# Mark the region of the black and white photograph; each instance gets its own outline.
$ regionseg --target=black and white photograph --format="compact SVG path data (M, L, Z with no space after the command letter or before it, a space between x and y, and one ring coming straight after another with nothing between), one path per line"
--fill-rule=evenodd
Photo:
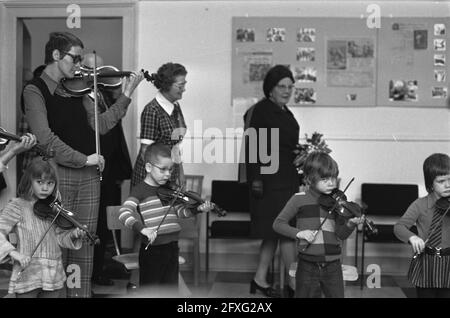
M446 55L444 54L434 54L434 66L445 66L446 64Z
M404 298L450 298L450 97L446 63L450 0L381 1L239 0L0 0L0 296L4 315L20 316L29 308L33 315L67 315L50 305L38 306L21 304L20 298L80 299L80 303L64 307L82 316L91 316L90 302L102 302L102 313L122 307L134 315L167 315L193 313L199 317L214 317L216 313L272 313L278 317L306 315L308 311L327 316L321 308L364 314L382 310L385 317ZM421 307L437 316L444 305L416 303L400 307L404 317L409 315L403 308ZM363 311L343 302L339 306L324 304L330 299L354 298L364 305ZM401 300L393 306L363 303L371 299ZM321 299L321 304L308 303L311 298Z
M254 42L255 40L255 30L253 29L244 28L240 28L236 30L236 41L239 42Z
M446 49L446 40L444 39L434 39L434 49L437 51L445 51Z
M298 49L297 47L296 59L297 61L302 62L314 62L315 60L315 52L316 54L315 48L307 47L299 47Z
M438 24L434 24L434 36L444 36L446 33L446 29L445 24L441 24L442 23Z
M315 42L316 34L316 29L314 28L299 28L297 32L297 42Z
M286 39L286 30L285 28L272 27L268 29L267 28L266 38L267 42L284 42Z

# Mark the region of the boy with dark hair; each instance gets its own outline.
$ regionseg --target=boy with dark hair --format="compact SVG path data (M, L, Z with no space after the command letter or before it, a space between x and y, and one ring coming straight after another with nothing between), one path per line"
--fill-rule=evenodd
M159 198L158 188L165 185L169 180L174 164L171 158L171 151L169 147L161 143L154 143L147 147L144 155L145 167L147 174L145 179L133 188L129 196L124 202L120 211L119 220L129 227L143 235L142 242L139 253L140 286L158 285L169 288L178 288L178 258L179 254L178 243L178 235L181 229L177 219L181 217L190 217L199 212L207 212L211 210L211 203L207 201L196 208L189 208L181 203L174 204L163 197Z

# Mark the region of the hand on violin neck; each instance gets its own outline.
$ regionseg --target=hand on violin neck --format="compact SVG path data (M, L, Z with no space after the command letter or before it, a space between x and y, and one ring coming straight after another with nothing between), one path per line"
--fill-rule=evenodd
M136 88L139 84L144 78L144 74L140 71L136 72L133 72L130 76L125 78L123 82L123 93L126 97L130 98Z
M348 219L347 224L348 227L353 227L357 225L362 224L364 222L364 218L366 217L362 216L360 217L355 217Z
M30 149L37 144L37 141L36 136L32 135L31 133L27 133L27 134L21 137L21 141L19 142L15 142L12 144L11 151L16 155L21 153Z
M214 208L212 203L209 201L205 201L205 202L197 207L197 210L203 212L210 212Z
M78 228L76 228L72 230L71 234L70 234L72 239L82 239L86 238L87 234L86 231L83 230Z

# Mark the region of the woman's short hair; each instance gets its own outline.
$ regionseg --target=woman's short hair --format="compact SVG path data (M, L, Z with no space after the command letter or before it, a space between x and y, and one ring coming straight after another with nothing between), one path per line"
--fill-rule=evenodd
M76 46L80 46L83 50L84 46L80 39L74 35L68 32L51 32L49 38L49 39L45 47L45 59L44 63L47 65L54 61L53 56L53 52L56 48L61 54L63 57L65 53L70 51L71 47Z
M334 177L332 178L337 178L339 174L338 166L335 160L328 154L324 152L317 151L309 154L305 160L303 167L304 177L305 175L305 180L309 185L313 185L317 183L320 179Z
M429 194L433 191L433 183L436 177L450 174L450 158L447 154L439 153L435 153L426 158L423 164L423 170L425 182L425 186Z
M29 164L25 170L21 178L17 191L17 196L27 200L31 200L33 196L32 183L33 180L38 179L51 180L55 182L54 194L56 193L58 186L58 178L56 169L53 163L48 160L44 160L40 157L35 157Z
M176 63L169 62L163 65L158 69L157 73L152 73L150 79L156 88L164 92L169 91L171 86L175 83L177 76L183 76L187 75L187 71L183 65Z

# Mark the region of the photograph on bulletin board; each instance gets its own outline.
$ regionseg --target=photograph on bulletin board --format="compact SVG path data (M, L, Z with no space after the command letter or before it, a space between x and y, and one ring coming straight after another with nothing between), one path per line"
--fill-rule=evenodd
M326 51L327 57L326 66L327 86L332 87L373 87L375 79L374 39L358 38L348 39L328 39Z

